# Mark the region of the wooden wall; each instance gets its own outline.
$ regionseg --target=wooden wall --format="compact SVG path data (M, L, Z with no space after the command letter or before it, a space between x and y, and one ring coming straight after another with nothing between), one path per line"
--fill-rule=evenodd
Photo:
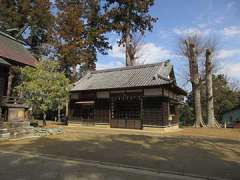
M94 117L94 121L97 123L109 123L109 118L110 114L109 116L110 110L110 100L108 99L97 99L95 102Z
M1 66L0 64L0 96L6 96L7 92L8 74L8 67L4 66Z
M136 121L140 120L144 126L167 126L178 123L178 118L179 118L177 109L173 111L175 115L169 116L171 115L170 108L170 99L156 94L157 92L151 90L144 94L143 91L135 92L120 91L112 92L87 92L76 95L73 95L70 104L70 120L76 120L84 122L89 121L95 123L104 123L111 124L110 122L123 120L121 122L121 124L124 120L129 121L124 123L127 124L132 120ZM92 107L93 113L86 119L86 111L82 110L87 107L80 104L76 104L76 102L83 101L87 101L90 100L94 101ZM126 110L125 114L121 115L125 109ZM163 90L161 88L161 94L164 94ZM177 105L173 104L171 105L175 107ZM121 125L118 122L116 126ZM151 95L153 91L155 94ZM137 111L138 107L140 112ZM117 107L118 111L115 111Z
M166 98L160 97L144 97L143 100L143 125L158 126L164 126L168 125L169 105L169 104Z

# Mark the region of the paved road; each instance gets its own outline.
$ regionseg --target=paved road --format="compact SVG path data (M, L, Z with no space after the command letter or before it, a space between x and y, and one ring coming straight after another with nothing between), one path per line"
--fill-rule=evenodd
M203 180L203 178L199 178L179 175L167 173L159 173L149 170L145 169L141 169L130 167L123 167L92 161L88 161L77 159L70 159L62 157L60 158L52 156L45 154L39 154L27 152L18 152L4 151L0 150L0 175L1 180L33 180L55 180L53 179L62 180L133 180L188 180Z

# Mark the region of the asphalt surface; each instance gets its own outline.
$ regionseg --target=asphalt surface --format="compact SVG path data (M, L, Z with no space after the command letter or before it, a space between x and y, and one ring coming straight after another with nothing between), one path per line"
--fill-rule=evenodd
M18 152L4 151L0 150L0 179L3 180L64 180L201 180L205 178L200 178L180 175L168 173L162 173L156 172L146 169L142 169L130 167L124 167L95 162L76 159L70 159L62 157L53 156L45 154L39 154L27 152Z

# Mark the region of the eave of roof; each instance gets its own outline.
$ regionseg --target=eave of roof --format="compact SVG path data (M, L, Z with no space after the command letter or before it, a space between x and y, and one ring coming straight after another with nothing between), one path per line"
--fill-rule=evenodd
M0 64L6 66L11 66L11 64L4 60L5 59L0 58Z
M16 62L24 65L35 66L37 63L37 61L25 47L24 48L23 42L16 39L15 38L0 31L0 57L4 58L9 59Z

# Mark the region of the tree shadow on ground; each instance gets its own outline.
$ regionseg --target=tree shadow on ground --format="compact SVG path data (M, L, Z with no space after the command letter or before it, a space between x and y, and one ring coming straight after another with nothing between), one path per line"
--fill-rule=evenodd
M240 179L240 175L239 171L240 167L240 141L217 139L186 137L158 137L139 135L114 134L100 135L90 136L87 138L82 138L81 135L72 139L71 138L67 139L60 136L57 138L45 137L36 139L22 143L16 144L4 144L0 146L1 150L2 149L20 152L25 151L29 152L53 155L59 157L67 157L73 159L81 159L98 161L135 166L154 169L158 171L171 171L183 173L187 173L205 176L233 179ZM63 170L70 175L71 171L71 167L63 167L63 165L58 165L61 167L54 167L58 172ZM28 162L23 160L24 162L19 163L19 166L23 165L28 166ZM90 173L88 167L85 171ZM29 167L31 170L31 165Z

